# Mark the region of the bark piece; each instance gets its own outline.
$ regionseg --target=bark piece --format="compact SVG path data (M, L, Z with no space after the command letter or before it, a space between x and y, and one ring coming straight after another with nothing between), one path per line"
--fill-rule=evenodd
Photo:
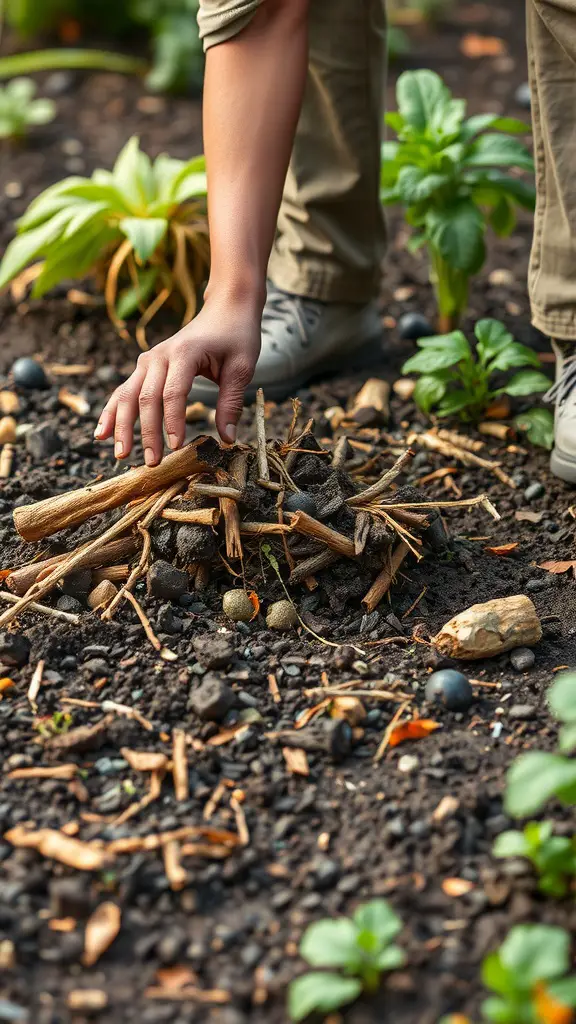
M186 447L170 454L156 467L139 467L105 481L46 499L28 506L22 506L14 510L14 520L17 530L25 540L36 541L64 529L79 525L93 516L105 511L116 508L134 499L150 495L189 475L207 470L214 461L218 447L216 442L210 438L202 437Z
M535 645L542 637L542 628L533 602L526 595L518 595L474 605L452 618L433 639L433 643L442 654L462 660L473 660L497 655L518 647Z

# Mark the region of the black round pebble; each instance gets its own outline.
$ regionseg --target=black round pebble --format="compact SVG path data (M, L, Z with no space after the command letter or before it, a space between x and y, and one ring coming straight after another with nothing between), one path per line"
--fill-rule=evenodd
M49 385L48 379L42 365L32 358L26 357L21 357L15 361L12 367L12 376L15 384L29 390L44 390L48 389Z
M285 498L283 504L283 508L285 512L290 513L303 512L313 517L317 516L317 507L315 499L310 493L303 491L289 493Z
M431 674L426 685L426 700L444 704L447 709L454 711L460 711L467 710L473 701L473 690L466 676L462 673L452 669L442 669Z
M401 340L417 341L419 338L432 336L436 333L427 318L421 314L413 312L409 312L402 315L398 321L398 332Z

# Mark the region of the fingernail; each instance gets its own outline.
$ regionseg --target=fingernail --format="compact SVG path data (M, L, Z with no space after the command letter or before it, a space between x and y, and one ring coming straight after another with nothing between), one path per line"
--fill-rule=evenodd
M156 462L154 450L151 448L145 448L145 462L147 466L153 466Z
M176 434L169 434L168 437L169 446L173 451L179 447L179 440Z
M226 434L232 441L236 441L237 432L237 428L236 424L228 424L226 427Z
M101 437L104 431L104 427L102 423L98 423L94 432L94 437L97 438Z
M124 453L124 447L122 441L116 441L114 447L114 454L117 459L122 458Z

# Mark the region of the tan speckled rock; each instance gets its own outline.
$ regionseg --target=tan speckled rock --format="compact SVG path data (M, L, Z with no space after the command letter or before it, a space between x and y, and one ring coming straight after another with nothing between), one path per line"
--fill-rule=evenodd
M274 603L269 607L266 619L266 623L269 629L281 631L288 631L294 628L298 625L298 617L295 609L289 600L281 600Z
M254 608L248 596L244 590L235 589L226 592L223 597L222 603L223 611L232 621L239 622L248 622L254 614Z

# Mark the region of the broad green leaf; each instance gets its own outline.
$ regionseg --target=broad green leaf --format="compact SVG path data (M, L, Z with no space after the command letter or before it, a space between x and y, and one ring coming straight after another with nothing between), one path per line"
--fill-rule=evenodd
M461 99L455 99L449 98L444 107L441 102L435 106L430 118L430 128L437 138L446 139L459 135L466 111L466 101Z
M444 110L450 98L450 93L439 75L427 69L404 72L398 79L396 93L399 112L403 118L407 127L421 133L425 132L431 121L434 110L438 107Z
M383 167L385 168L390 164L394 162L400 150L400 145L398 142L391 140L387 140L382 143L381 150L381 159Z
M103 230L100 225L88 224L82 234L50 246L47 255L42 272L33 284L32 293L33 298L39 298L52 288L65 280L80 278L90 271L108 245L118 236L118 232L107 228Z
M520 397L548 391L550 389L552 382L545 374L535 370L527 370L516 374L506 385L502 390L509 395Z
M483 1001L482 1006L482 1014L483 1018L492 1022L492 1024L518 1024L519 1020L515 1006L510 1006L506 1001L495 997L491 997Z
M437 410L438 416L443 417L454 415L462 411L474 403L474 395L465 390L458 389L449 393L440 403Z
M406 362L402 368L402 373L421 373L427 375L446 368L456 365L462 358L461 353L454 347L448 347L443 351L438 349L428 348L423 348Z
M530 989L539 982L560 977L567 972L570 960L570 938L568 933L560 928L539 924L516 925L509 933L500 948L499 953L502 962L524 988Z
M79 184L73 184L66 191L66 195L84 200L96 202L106 202L110 210L111 214L119 215L130 212L130 208L121 192L113 185L104 183L100 184L92 181L85 181Z
M497 370L503 371L524 366L530 366L539 367L541 364L536 352L528 347L512 341L510 346L501 350L489 363L489 371L493 372Z
M552 836L553 827L551 822L529 822L524 829L524 836L529 846L535 847L547 841Z
M482 969L481 973L482 981L486 988L505 996L510 994L513 989L513 980L510 976L510 972L505 965L502 960L500 952L492 952L485 957L482 964Z
M0 289L5 287L20 271L35 259L43 255L47 246L59 236L70 216L70 211L65 209L61 211L45 223L23 234L19 235L9 243L0 266Z
M494 856L499 858L512 857L526 857L529 851L529 846L523 833L518 831L511 830L504 832L497 836L492 848L492 852Z
M515 343L513 335L508 330L503 323L494 319L487 318L477 321L474 332L478 342L477 349L480 356L486 362L497 354Z
M576 672L571 672L567 671L558 675L548 692L548 701L551 709L556 718L565 723L576 723Z
M502 195L492 210L489 215L489 222L496 234L500 237L506 237L511 234L516 224L516 215L514 207L506 195Z
M505 811L515 817L525 817L539 811L551 797L558 796L561 800L576 784L576 761L572 761L565 757L547 752L534 751L521 755L512 765L507 776L507 785L505 797Z
M83 230L88 223L97 218L107 210L107 205L104 203L90 203L86 202L77 208L73 206L71 208L71 214L63 234L63 239L68 239L78 232Z
M150 267L138 273L138 288L134 285L123 290L119 296L116 309L119 319L123 320L131 316L138 310L140 306L146 303L152 292L158 276L159 270L157 267Z
M576 1008L576 976L565 978L552 981L547 985L547 989L551 996L566 1007Z
M502 171L491 169L486 170L478 168L468 170L465 174L465 180L473 186L473 193L476 201L481 204L493 205L499 196L503 194L520 206L531 211L535 208L535 190L533 185L523 179L510 176Z
M145 202L142 190L142 185L140 181L140 158L139 140L137 136L132 136L123 148L118 156L113 169L113 176L115 185L123 198L125 204L131 213L140 213Z
M425 169L416 167L406 166L401 169L398 176L397 189L401 199L405 203L410 205L427 200L439 189L451 183L447 175L428 173Z
M53 101L46 99L39 99L31 103L26 113L26 119L29 124L36 125L43 125L52 121L56 115L56 107Z
M358 930L355 924L348 918L339 918L334 920L328 919L321 920L310 925L304 933L300 946L300 954L312 967L343 967L356 960L358 955L357 938Z
M487 134L481 136L474 142L464 160L465 166L476 167L516 167L533 173L534 167L533 158L523 143L513 138L497 134Z
M463 332L459 330L455 330L446 334L427 336L421 338L416 341L419 348L430 348L444 351L448 348L459 353L461 358L467 360L471 359L471 350L467 339Z
M559 734L559 740L558 744L560 752L564 754L569 754L576 751L576 723L572 723L561 727Z
M390 127L398 134L400 134L404 126L404 121L402 115L397 112L387 112L385 115L385 123Z
M325 1014L351 1002L359 996L362 990L362 985L359 979L344 978L338 975L325 972L317 972L304 975L294 980L289 986L288 999L288 1011L291 1022L301 1022L314 1011Z
M32 201L25 212L16 223L18 234L37 226L49 217L73 203L79 206L80 200L70 195L66 189L81 183L86 183L88 179L78 177L65 179L54 186L48 188Z
M430 375L423 375L417 380L413 395L414 400L418 406L424 413L429 414L432 408L440 402L446 393L447 388L447 384L436 376Z
M402 922L386 901L382 899L375 899L358 907L353 917L354 923L358 929L367 931L375 935L381 944L389 943L402 929Z
M528 439L532 444L543 447L549 450L552 449L554 441L554 417L552 413L549 409L537 408L532 408L523 413L519 414L515 419L515 425L521 430L525 432Z
M380 971L390 971L395 970L403 966L406 962L406 956L404 952L399 946L393 944L387 948L377 957L376 966Z
M168 229L168 221L163 218L125 218L121 221L119 226L121 230L132 243L135 253L142 263L146 263L153 254L158 246L165 236Z
M484 235L484 225L482 214L470 200L463 200L446 209L432 209L428 211L426 219L427 232L432 243L450 267L472 274L477 272L483 264L485 256Z

